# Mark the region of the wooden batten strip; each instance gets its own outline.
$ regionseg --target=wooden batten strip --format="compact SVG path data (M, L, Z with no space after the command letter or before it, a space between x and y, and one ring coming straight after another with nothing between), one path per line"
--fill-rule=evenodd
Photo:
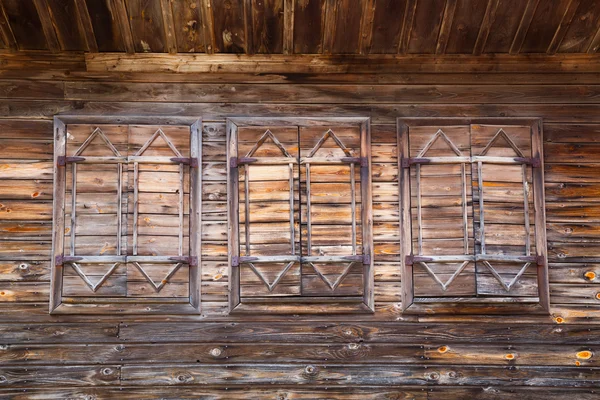
M331 54L333 47L336 29L337 14L338 2L334 0L325 0L326 2L325 11L322 17L322 25L323 29L322 46L321 46L323 54Z
M284 0L284 16L283 39L283 54L294 54L294 24L295 0Z
M364 0L364 8L361 17L359 44L359 54L369 54L372 42L373 32L373 28L375 9L375 0Z
M600 49L600 27L599 27L594 37L591 41L588 47L587 52L588 53L594 53L599 51Z
M560 46L563 40L566 35L571 24L575 14L580 4L581 0L571 0L567 8L559 25L547 50L547 54L555 54Z
M479 31L474 47L473 52L474 55L481 55L484 49L487 42L488 37L495 19L496 10L498 9L499 0L489 0Z
M10 26L7 15L1 2L0 3L0 33L2 36L3 40L8 46L12 50L17 50L18 48L17 42L15 37Z
M42 26L48 47L49 50L53 52L57 52L61 50L61 48L54 26L46 0L33 0L38 13Z
M81 26L87 49L90 52L96 53L99 51L90 15L85 0L75 0L75 5L77 14L79 18L79 22Z
M205 53L209 54L213 54L215 50L216 44L216 40L214 32L214 20L213 9L211 4L211 0L199 0L200 4L200 11L202 22L203 35L205 43Z
M414 22L415 13L416 13L417 0L407 0L406 5L401 31L398 50L398 54L406 54L407 52L411 34Z
M169 54L176 54L178 50L177 45L175 27L173 12L171 5L171 0L161 0L161 10L165 34L166 43L167 49Z
M246 54L251 55L255 53L254 36L253 13L253 8L252 4L253 0L244 0L243 5L244 28L245 36L245 47Z
M124 0L111 0L114 9L114 13L117 17L117 22L120 29L123 42L127 53L131 54L135 53L135 48L127 10Z
M518 54L521 49L530 26L534 16L535 10L536 10L540 0L528 0L527 4L514 38L509 51L510 54Z
M447 0L446 3L440 29L436 46L435 54L445 54L452 25L457 6L457 0Z

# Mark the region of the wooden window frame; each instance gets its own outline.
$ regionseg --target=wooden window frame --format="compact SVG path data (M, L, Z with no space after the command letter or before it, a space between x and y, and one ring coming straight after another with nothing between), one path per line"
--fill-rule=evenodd
M316 117L282 117L278 118L244 117L227 118L226 128L227 134L227 168L228 234L229 294L229 313L272 314L328 314L374 312L373 228L372 198L370 117L332 117L328 118ZM239 241L239 178L237 170L238 159L237 140L237 127L254 126L295 126L302 127L327 125L328 124L352 124L360 128L361 134L360 158L369 161L361 165L361 220L363 256L356 256L363 265L363 294L360 301L341 297L312 297L304 296L282 297L267 301L260 301L242 302L240 295L240 272ZM307 256L298 258L311 259Z
M397 134L399 181L401 246L402 286L401 295L402 311L408 313L459 313L463 314L482 313L504 314L527 313L535 313L548 314L550 307L546 229L544 180L543 125L540 118L440 118L397 118ZM409 139L410 127L420 126L469 125L473 124L514 125L531 126L532 150L532 179L534 194L535 247L537 253L533 262L537 265L538 302L518 302L508 297L486 298L453 297L449 298L415 297L413 292L412 237L411 194Z
M202 163L202 118L188 117L141 116L107 116L62 115L54 117L54 165L52 249L51 269L50 314L199 314L201 309L201 275L200 271L201 259L201 203L202 181L201 167ZM188 300L157 298L86 298L80 299L62 296L63 280L63 267L67 257L63 257L66 189L66 145L66 129L68 124L86 124L169 125L190 126L190 160L178 160L190 164L190 182L196 183L190 186L189 253L182 262L189 265L189 296ZM141 261L144 257L138 257Z

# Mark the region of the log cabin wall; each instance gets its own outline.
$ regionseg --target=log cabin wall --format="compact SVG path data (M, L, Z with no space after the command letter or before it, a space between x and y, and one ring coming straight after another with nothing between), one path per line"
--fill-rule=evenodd
M201 394L227 397L311 398L325 396L348 398L351 389L358 398L459 398L472 397L507 398L517 394L531 398L576 394L580 398L594 398L598 377L597 363L599 319L597 207L600 118L596 73L543 75L533 74L451 74L298 76L277 74L199 77L210 82L189 82L192 78L164 74L91 77L83 73L75 79L60 70L30 73L29 79L4 79L1 104L1 226L0 266L1 395L23 398L37 395L49 397L191 397ZM103 314L100 309L89 315L49 315L53 150L52 118L58 114L125 116L138 114L202 117L202 195L201 314L196 316ZM228 285L226 191L226 117L237 116L358 116L371 118L375 313L349 315L228 315ZM535 117L543 119L546 204L551 312L496 315L451 304L444 313L402 314L396 118L434 117Z
M1 0L0 13L0 69L0 398L30 399L188 398L355 399L502 399L597 398L600 381L600 200L600 59L599 8L596 1L415 1L363 0L358 8L349 1L192 1L111 1ZM230 266L228 254L227 183L227 121L254 118L296 118L370 118L373 225L373 278L374 312L302 313L275 314L257 310L248 314L230 313ZM182 118L202 121L200 298L198 313L165 312L144 301L122 309L97 303L87 309L50 315L52 247L54 146L53 121L55 117L93 123L99 118L123 125L133 116L149 124ZM550 309L545 313L518 305L509 311L457 301L405 311L402 303L403 277L398 121L430 121L458 117L464 126L495 118L506 122L542 120L545 203ZM100 175L93 184L104 185Z

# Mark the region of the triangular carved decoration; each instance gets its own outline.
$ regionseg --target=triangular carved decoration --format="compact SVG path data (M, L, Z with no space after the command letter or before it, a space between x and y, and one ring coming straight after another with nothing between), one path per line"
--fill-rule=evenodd
M249 262L244 264L248 265L250 268L268 288L269 292L272 292L284 276L290 269L294 263L293 261L288 263L285 267L275 278L273 282L269 282L267 278L258 270L254 264Z
M506 143L515 153L517 157L525 157L521 151L518 147L510 138L502 128L500 128L494 137L488 143L484 149L479 156L485 156L494 145L496 145L499 140L503 139Z
M520 277L524 274L531 264L532 263L525 263L521 269L513 278L508 284L504 280L496 270L488 261L483 261L483 264L489 269L492 274L499 282L506 291L509 292L517 282Z
M313 262L308 263L311 265L319 277L328 285L331 290L335 290L341 283L348 274L350 272L351 268L356 262L352 262L347 265L342 272L336 279L335 281L331 282L327 277Z
M424 157L431 148L440 138L447 144L449 149L454 152L458 156L462 156L462 152L458 148L442 130L438 128L438 130L427 144L421 151L417 156L419 158Z
M417 263L422 266L425 270L432 278L433 280L441 286L443 291L446 291L447 289L453 282L463 271L469 263L471 261L464 261L458 269L454 273L445 283L441 281L437 275L430 267L427 263L423 262Z
M154 282L154 281L143 268L138 262L131 263L137 268L144 277L153 287L157 293L166 285L170 279L178 270L183 264L181 263L176 264L158 284Z
M329 138L333 139L337 145L341 148L345 155L352 158L352 153L342 142L335 134L330 128L324 135L317 143L311 151L308 156L309 158L314 156L317 152Z
M78 264L73 262L74 263L69 263L74 270L92 291L96 292L106 281L114 272L121 263L114 263L104 275L95 283L92 282L87 275L86 275Z
M269 139L273 142L277 148L281 151L284 156L292 158L292 157L281 143L268 128L265 132L252 148L246 155L246 157L252 157L261 146Z
M180 158L184 156L181 154L168 138L164 132L159 128L150 138L140 149L134 156L141 156L154 142L158 137L161 137L175 155L175 156Z
M98 126L88 137L77 150L74 154L74 156L78 156L82 155L83 151L93 142L96 137L100 137L104 142L109 149L110 149L114 156L120 157L121 155L120 153L106 136Z

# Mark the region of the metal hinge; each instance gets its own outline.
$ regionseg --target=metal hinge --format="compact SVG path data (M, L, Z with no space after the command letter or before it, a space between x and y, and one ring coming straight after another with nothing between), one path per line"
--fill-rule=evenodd
M232 256L231 260L231 264L232 266L237 267L240 265L240 260L238 256Z
M539 266L545 266L546 264L546 260L544 256L542 255L538 255L536 258L536 264Z
M411 165L416 164L426 164L431 162L432 161L428 158L413 158L405 157L401 159L401 167L404 168L410 168Z
M412 253L411 255L407 255L405 258L405 265L413 265L414 263L414 256Z
M363 264L366 265L370 265L371 263L371 256L369 254L365 254L364 256L363 254Z
M58 255L56 256L55 257L55 266L63 265L64 261L64 259L63 255Z

